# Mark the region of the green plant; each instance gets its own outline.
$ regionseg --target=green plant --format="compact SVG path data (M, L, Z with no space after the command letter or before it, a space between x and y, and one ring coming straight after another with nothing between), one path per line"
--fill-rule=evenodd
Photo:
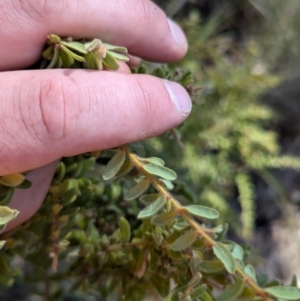
M69 294L80 298L81 293L119 300L142 300L146 295L157 294L170 300L300 300L300 291L296 286L296 277L292 281L291 286L285 287L277 280L268 281L265 276L256 276L254 268L251 264L251 250L226 239L227 223L212 223L220 214L213 208L217 199L227 209L217 208L223 216L230 210L224 199L228 197L236 184L240 191L241 203L245 207L244 231L252 232L253 220L247 221L253 212L253 190L251 186L251 171L267 171L267 167L285 167L300 166L297 158L280 156L275 135L264 128L264 124L273 116L269 109L255 102L260 92L278 81L271 76L248 75L228 60L223 67L220 54L212 44L203 49L201 58L196 57L202 72L195 74L203 85L202 96L205 101L197 109L206 110L201 124L197 116L177 130L165 134L174 141L164 143L166 137L154 139L144 143L136 143L100 153L85 154L63 159L59 164L44 205L32 219L20 227L2 235L2 249L0 255L0 283L4 286L11 285L15 279L21 283L33 283L29 298L32 293L40 295L47 300L59 300ZM126 60L124 48L105 45L96 39L92 42L63 40L52 34L43 56L50 64L45 63L41 66L87 68L99 69L103 64L110 69L117 69L115 58ZM2 225L18 213L6 207L14 189L30 187L22 174L0 177L2 196ZM190 72L163 66L151 71L154 75L178 81L192 94L197 90ZM239 97L246 85L247 91L257 87L248 100L241 102ZM186 25L198 30L197 19L192 15ZM25 260L25 269L20 273L16 259L20 257ZM176 175L174 168L183 176L188 170L191 174L175 183ZM149 155L154 149L173 169L166 167L162 159ZM218 71L203 63L203 57L218 66ZM175 162L183 152L186 158L182 167ZM146 73L148 68L141 67L134 72ZM192 132L187 129L200 126L200 132ZM188 57L185 64L195 70ZM232 77L224 77L229 66ZM173 146L184 143L184 150ZM179 133L187 138L181 143ZM233 81L230 90L226 79Z

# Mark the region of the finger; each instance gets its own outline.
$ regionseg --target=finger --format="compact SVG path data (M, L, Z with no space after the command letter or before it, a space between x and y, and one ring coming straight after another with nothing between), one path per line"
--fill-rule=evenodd
M123 0L105 1L91 0L87 1L61 0L54 0L50 1L44 0L37 1L33 0L2 1L0 13L1 25L1 36L0 57L5 59L0 61L0 68L4 70L28 66L37 60L40 56L42 48L49 33L54 33L62 36L87 37L93 38L98 37L106 42L127 47L131 54L148 60L168 62L180 59L187 52L187 44L185 36L179 27L172 21L167 19L163 11L149 0Z
M69 156L90 151L109 148L158 135L184 121L191 110L191 102L189 96L183 87L176 83L166 81L147 75L135 75L103 71L69 70L58 70L50 70L7 72L0 74L0 129L0 175L29 170L44 165L63 156Z
M133 67L137 67L141 62L141 58L135 56L129 55L128 54L129 59L128 66L132 68Z
M18 210L20 212L19 216L8 224L4 231L6 232L22 223L27 220L35 214L42 204L48 191L51 182L56 169L58 161L56 161L37 169L29 173L26 178L32 182L32 185L29 189L23 190L16 189L12 200L9 205L10 208Z

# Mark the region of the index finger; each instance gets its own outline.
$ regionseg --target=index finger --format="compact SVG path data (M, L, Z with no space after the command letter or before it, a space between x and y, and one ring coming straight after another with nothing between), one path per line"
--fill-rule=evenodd
M0 57L6 57L0 63L1 70L8 68L19 68L31 64L38 59L48 34L53 33L62 36L72 36L76 38L88 37L93 38L99 38L108 43L125 46L131 54L148 60L160 62L168 62L177 60L184 56L187 50L187 43L183 32L175 23L167 18L162 10L149 0L121 0L105 1L89 0L85 1L77 0L42 0L38 1L32 0L14 1L3 1L0 16L2 23Z

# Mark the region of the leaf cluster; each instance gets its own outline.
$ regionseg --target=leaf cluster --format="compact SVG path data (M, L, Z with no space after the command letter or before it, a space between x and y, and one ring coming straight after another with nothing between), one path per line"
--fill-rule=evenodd
M164 137L154 139L143 144L137 143L101 152L96 152L65 158L59 163L44 204L38 213L25 224L2 235L0 258L0 283L2 287L11 286L16 279L20 283L32 284L29 299L34 293L48 300L61 300L65 296L95 296L99 298L118 300L141 300L148 295L159 295L169 301L216 300L220 301L241 300L300 300L300 292L294 278L290 286L284 286L279 281L256 275L251 259L250 249L226 239L227 219L233 226L237 226L236 216L230 215L233 190L237 188L242 209L241 219L245 236L250 235L253 227L254 213L254 190L250 173L264 174L268 168L288 167L299 168L300 162L298 158L280 155L275 133L267 127L274 116L273 112L258 101L259 96L266 89L277 83L278 79L266 73L260 74L251 71L255 49L250 48L243 65L235 64L229 59L223 60L226 56L217 39L206 44L198 43L199 19L193 13L183 26L191 28L190 33L195 42L184 64L195 73L197 81L196 85L190 71L176 67L162 66L151 71L143 66L132 72L150 73L159 77L178 81L184 86L198 104L192 117L181 127L166 134L169 140ZM100 69L104 68L115 69L117 60L126 60L124 48L105 44L96 39L92 41L65 39L50 34L41 63L42 68L66 67ZM2 196L7 200L1 204L0 214L4 224L18 214L7 207L14 189L30 185L22 174L0 177ZM145 155L155 149L160 158ZM21 258L25 268L21 269L17 258ZM177 143L185 148L174 147Z

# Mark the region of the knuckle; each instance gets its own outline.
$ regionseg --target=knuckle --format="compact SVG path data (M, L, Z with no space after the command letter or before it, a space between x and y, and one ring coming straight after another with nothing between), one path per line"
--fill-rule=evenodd
M137 3L136 7L139 18L141 23L146 24L144 25L151 24L153 21L154 23L154 13L153 8L150 4L149 6L149 1L141 0Z
M43 127L42 140L45 136L47 140L59 140L65 138L67 133L67 125L70 118L69 110L74 109L75 97L76 95L75 90L74 83L66 77L62 76L55 76L50 78L48 77L40 81L39 90L37 99L38 103L37 107L39 108L39 119ZM71 101L73 104L72 106Z
M33 20L40 22L43 22L48 19L53 17L57 18L62 15L62 14L66 9L69 1L53 0L41 0L37 1L33 0L18 0L16 5L13 6L18 12L22 16L28 19Z
M149 76L145 75L143 76L139 76L135 77L135 82L133 86L135 87L137 101L134 103L137 103L139 107L139 111L143 112L143 114L148 115L152 115L153 110L154 110L153 106L153 102L155 99L154 100L153 90L150 89L151 85L145 85L145 82L151 82L152 78Z

